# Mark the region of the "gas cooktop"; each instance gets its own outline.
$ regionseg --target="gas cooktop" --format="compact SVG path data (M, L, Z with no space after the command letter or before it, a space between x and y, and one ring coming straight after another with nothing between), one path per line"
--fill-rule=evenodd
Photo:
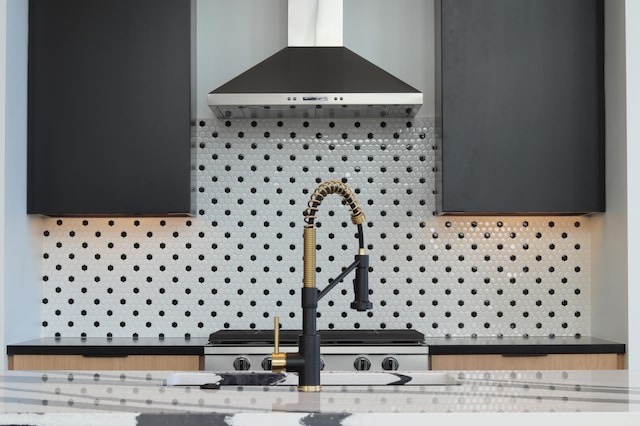
M370 329L340 330L328 329L319 331L322 345L397 345L424 345L424 334L412 329ZM210 334L209 345L234 345L272 346L274 342L274 331L269 329L260 329L256 330L220 330ZM297 345L301 330L280 330L280 345Z

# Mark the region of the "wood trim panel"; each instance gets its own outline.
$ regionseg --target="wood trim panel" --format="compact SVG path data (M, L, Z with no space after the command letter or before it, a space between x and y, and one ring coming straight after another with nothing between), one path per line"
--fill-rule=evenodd
M618 369L625 369L626 363L626 358L625 354L618 354L618 358L617 356L618 362Z
M505 356L498 354L483 354L479 355L430 355L431 370L588 370L619 369L619 354L552 354L541 356Z
M149 371L153 370L186 371L200 370L204 362L202 356L194 355L132 355L120 357L88 357L80 355L10 355L9 360L9 370L142 370Z

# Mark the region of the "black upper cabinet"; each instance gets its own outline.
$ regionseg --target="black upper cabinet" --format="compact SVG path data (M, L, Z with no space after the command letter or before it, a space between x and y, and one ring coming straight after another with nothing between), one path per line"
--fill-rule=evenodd
M195 53L194 32L195 3L191 0L30 0L29 7L28 157L28 213L51 215L188 215L193 212L192 165L192 91Z
M604 59L603 0L436 0L436 51L437 211L441 214L574 214L605 211L604 169Z

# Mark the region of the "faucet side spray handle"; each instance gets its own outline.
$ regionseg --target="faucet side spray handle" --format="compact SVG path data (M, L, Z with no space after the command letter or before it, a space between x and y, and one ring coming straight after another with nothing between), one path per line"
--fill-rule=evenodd
M280 352L279 347L280 334L279 333L279 317L275 315L274 320L274 351L272 354L271 368L272 372L277 373L282 372L286 370L286 354Z
M279 317L275 315L274 320L274 353L279 353Z
M369 256L365 254L363 250L356 256L357 265L355 275L353 282L354 296L354 300L351 304L351 309L359 311L366 311L373 308L372 304L369 300L368 272L369 262Z

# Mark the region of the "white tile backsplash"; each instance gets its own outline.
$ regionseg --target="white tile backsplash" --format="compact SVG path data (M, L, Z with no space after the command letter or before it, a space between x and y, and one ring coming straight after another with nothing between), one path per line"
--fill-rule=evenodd
M220 328L272 328L273 315L279 315L284 328L301 327L300 290L302 283L302 246L303 212L309 197L320 182L340 178L354 189L367 217L364 236L370 258L370 289L374 310L364 313L351 310L351 275L320 302L318 323L320 328L415 328L429 336L561 335L590 334L590 226L589 217L435 217L434 119L392 120L281 120L203 120L198 123L198 216L190 218L50 218L42 220L43 264L43 335L80 336L204 336ZM318 214L317 284L321 289L351 263L357 250L356 226L351 225L347 209L337 196L325 199Z

